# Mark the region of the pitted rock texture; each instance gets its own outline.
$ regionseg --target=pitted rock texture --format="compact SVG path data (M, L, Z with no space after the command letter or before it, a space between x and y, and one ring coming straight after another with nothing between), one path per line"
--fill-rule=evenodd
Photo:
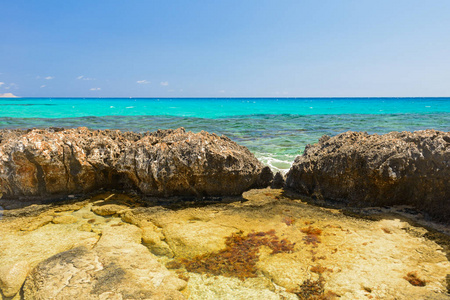
M125 225L119 226L106 226L102 232L102 236L92 250L82 246L57 254L39 263L31 272L24 283L24 299L70 299L74 297L81 299L186 299L179 291L186 287L186 282L178 278L161 265L153 254L149 253L147 248L141 244L141 230L133 225Z
M81 194L104 188L108 189L135 190L147 195L158 196L171 196L176 195L191 196L213 196L238 195L251 188L268 186L273 176L270 170L262 165L247 148L239 145L224 136L219 136L205 132L198 133L186 132L183 127L175 130L160 130L156 132L142 134L109 130L90 130L86 128L66 129L51 128L47 130L34 129L26 131L16 130L0 130L0 186L4 198L36 198L66 196L70 194Z
M81 202L48 206L38 204L8 212L9 217L0 220L0 290L0 299L11 300L62 299L190 299L194 300L213 299L286 299L291 300L306 299L314 287L320 293L320 286L307 284L323 278L323 294L310 299L450 299L448 280L450 267L449 256L449 227L430 222L421 223L429 228L442 230L445 234L418 226L415 214L412 222L399 219L393 208L367 209L372 220L349 217L343 211L309 205L304 198L295 198L284 190L269 189L249 190L232 201L197 207L186 207L174 210L167 207L139 205L134 196L119 194L103 193ZM273 253L272 249L261 245L262 239L241 239L245 244L237 243L227 246L230 236L242 237L271 232L267 237L275 236L295 244L292 251ZM120 212L111 216L101 216L94 212L96 207L109 205L120 202ZM406 278L410 273L427 282L425 286L415 286ZM218 266L228 262L238 272L230 273L226 267L217 276ZM55 219L64 216L75 218L76 223L54 223ZM186 264L198 255L206 260L195 260L202 269L192 266L186 269ZM259 247L258 253L250 253L246 249ZM249 266L243 259L247 259L255 272L249 273ZM43 223L42 219L53 218L53 222ZM213 256L218 260L218 264L210 261ZM40 224L39 228L28 224Z
M324 135L317 144L306 146L303 155L297 157L287 175L287 186L303 194L326 199L340 200L345 202L364 206L373 205L388 205L405 204L412 205L429 213L443 220L450 220L450 132L441 132L433 130L412 132L393 132L383 135L354 132L346 132L331 138Z

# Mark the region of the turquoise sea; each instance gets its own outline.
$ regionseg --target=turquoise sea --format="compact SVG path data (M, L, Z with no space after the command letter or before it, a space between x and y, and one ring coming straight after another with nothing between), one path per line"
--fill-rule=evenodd
M84 126L95 129L116 129L142 132L163 129L183 127L194 132L204 130L226 135L235 141L247 147L264 163L276 170L287 170L297 155L301 154L306 144L316 142L323 134L334 135L349 130L383 134L392 131L412 131L430 128L450 132L450 98L218 98L56 98L2 98L0 102L0 128L16 128L75 127Z

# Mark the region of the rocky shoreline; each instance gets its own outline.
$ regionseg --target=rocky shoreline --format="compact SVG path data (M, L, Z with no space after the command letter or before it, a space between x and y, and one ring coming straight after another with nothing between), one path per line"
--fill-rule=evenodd
M203 131L199 133L186 132L183 128L172 130L160 130L156 132L141 134L108 130L90 130L86 128L68 129L51 128L47 130L0 130L0 184L4 198L17 199L35 199L63 197L72 194L84 194L101 189L120 189L126 191L136 191L144 195L159 196L213 196L238 195L251 188L265 187L270 184L273 175L269 168L263 166L248 149L237 144L224 136L220 137Z
M349 205L364 206L378 206L409 205L426 212L442 221L449 222L450 216L450 132L441 132L433 130L412 132L393 132L383 135L354 132L346 132L331 138L326 136L322 137L317 144L307 146L303 154L297 157L287 175L287 187L295 189L299 193L321 199L335 200Z
M412 133L392 133L380 136L349 132L331 138L323 137L317 144L307 147L303 155L298 157L286 177L270 172L247 149L226 138L204 132L196 134L180 129L143 134L88 130L51 128L46 130L0 130L0 182L2 191L0 218L0 299L133 299L450 299L450 244L449 211L450 133L429 130ZM428 214L444 222L431 224ZM330 209L330 200L338 205Z
M64 198L70 195L83 195L100 190L114 189L149 196L188 196L203 197L239 195L248 189L269 187L293 189L301 194L321 200L331 200L353 206L411 205L443 221L450 220L450 133L431 130L412 132L394 132L382 135L353 132L346 132L331 138L324 135L317 144L307 146L302 155L297 157L286 176L279 174L274 175L268 167L264 167L248 150L227 138L205 132L197 133L187 132L182 128L142 134L109 130L90 130L86 128L69 129L51 128L46 130L0 130L0 188L4 199L24 201L38 201L43 199Z

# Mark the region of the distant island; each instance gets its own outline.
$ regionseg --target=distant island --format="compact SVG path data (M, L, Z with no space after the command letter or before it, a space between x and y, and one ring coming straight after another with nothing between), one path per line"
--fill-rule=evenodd
M0 98L17 98L17 96L13 95L15 94L9 93L0 93Z

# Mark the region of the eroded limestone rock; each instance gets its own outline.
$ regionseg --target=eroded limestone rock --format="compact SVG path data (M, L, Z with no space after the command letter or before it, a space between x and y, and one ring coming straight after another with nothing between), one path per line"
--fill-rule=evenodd
M98 215L103 216L109 216L117 214L127 208L126 206L113 204L106 204L104 205L98 205L92 206L91 210Z
M24 282L27 276L30 271L30 264L26 261L18 261L12 265L8 265L0 267L0 289L5 297L11 297L18 293Z
M26 299L125 299L257 299L297 299L306 283L322 280L324 292L345 299L449 299L447 277L450 272L448 237L433 235L436 241L430 240L431 232L390 213L387 207L371 220L345 216L340 210L312 206L299 199L288 197L283 190L264 189L249 191L231 201L204 206L173 210L161 207L135 206L130 200L126 210L112 216L99 216L91 210L92 205L117 202L124 197L105 195L83 202L85 206L74 211L72 205L49 208L37 215L18 218L6 218L0 222L0 267L11 266L21 261L27 261L33 269L26 279L23 289L13 299ZM243 243L224 244L233 235L244 243L258 243L258 252L247 258L254 260L255 272L242 269L242 273L218 272L216 264L200 266L225 246L231 247L222 258L228 259L230 264L248 254ZM47 216L72 216L78 220L74 223L48 223L31 231L20 231L24 223L32 223L32 218L41 219ZM273 244L257 242L276 236L280 243L284 238L291 246L289 251L273 252ZM427 283L423 286L414 286L406 279L409 274L414 274ZM196 260L201 268L182 266L196 254L204 258ZM167 253L154 253L154 246L165 243ZM260 238L245 239L251 234ZM262 232L271 234L257 235Z
M162 196L180 195L189 196L237 195L252 187L268 186L273 176L271 171L260 163L248 149L235 143L226 137L205 132L197 133L187 132L182 128L143 134L106 130L89 130L86 128L19 131L0 130L0 186L4 198L35 198L65 196L73 194L83 194L102 188L128 190L135 190L147 195Z
M450 132L441 132L433 130L412 132L393 132L383 135L354 132L346 132L331 138L323 136L317 144L307 146L303 154L297 157L287 175L287 186L296 190L301 193L320 198L331 199L364 206L375 205L379 206L401 204L412 205L433 215L443 220L450 220Z
M61 215L53 218L52 222L55 224L70 224L75 223L79 220L77 218L71 215Z
M176 260L219 251L225 247L226 237L241 232L248 233L274 230L280 239L286 239L296 244L292 253L283 253L271 254L270 249L261 247L257 267L258 278L262 276L274 283L279 292L272 294L267 291L249 289L243 284L218 276L208 281L204 276L194 276L188 282L187 290L192 292L191 299L202 299L201 291L213 298L219 298L228 291L231 299L239 299L239 295L253 296L267 294L267 297L281 298L282 292L297 291L302 283L309 279L314 281L319 279L319 274L324 281L325 290L337 294L343 299L363 299L371 297L385 299L428 299L447 299L445 277L450 271L450 263L439 245L424 238L427 230L412 225L390 216L378 221L371 221L348 218L337 210L314 207L301 202L285 198L282 190L264 189L266 190L252 190L243 194L245 200L199 208L188 208L176 211L143 207L127 212L127 220L151 220L160 227L173 252L175 265L168 264L172 269L185 270ZM404 277L410 272L422 270L420 276L429 283L420 289L410 284ZM187 277L194 273L188 272Z
M84 299L185 299L179 291L186 287L186 282L180 279L171 273L157 261L156 257L149 252L146 247L141 244L141 230L134 225L115 223L103 229L101 238L92 250L85 247L79 247L57 254L42 262L31 272L24 285L24 299L66 299L73 297Z

